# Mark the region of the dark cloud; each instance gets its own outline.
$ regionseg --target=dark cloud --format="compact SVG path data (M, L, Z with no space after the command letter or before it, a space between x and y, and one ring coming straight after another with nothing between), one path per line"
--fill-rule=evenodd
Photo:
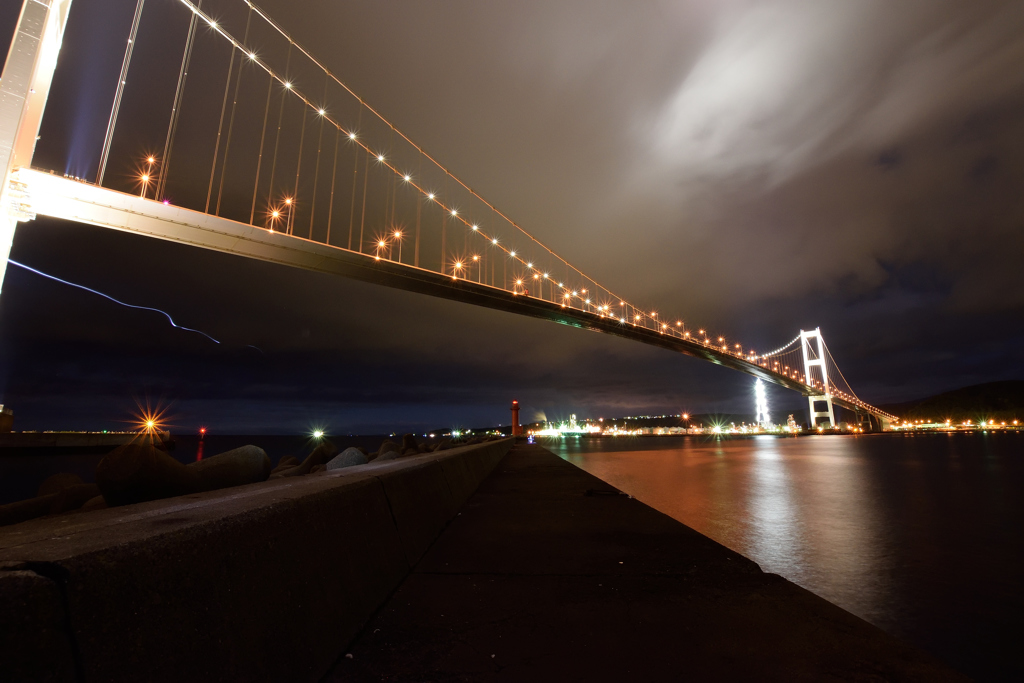
M881 404L975 382L1023 376L1024 290L1020 275L1024 236L1024 6L1016 2L693 2L450 2L316 3L297 13L292 3L267 2L264 7L359 94L493 203L600 282L640 302L763 349L786 341L801 328L821 326L848 379L865 400ZM289 430L323 418L349 431L502 421L511 397L547 415L748 408L749 381L742 376L669 353L573 329L94 229L39 220L19 229L13 257L136 303L160 308L226 342L221 346L26 273L8 271L0 308L7 401L25 426L48 426L52 418L82 427L113 418L137 394L173 400L183 423L219 420L229 429ZM56 83L71 103L51 105L39 154L56 170L92 166L97 126L105 125L105 103L89 121L80 110L102 91L100 74L115 68L134 2L75 0L68 44L94 54L83 64L63 58ZM142 145L146 100L126 114ZM780 392L772 398L788 410L801 404Z

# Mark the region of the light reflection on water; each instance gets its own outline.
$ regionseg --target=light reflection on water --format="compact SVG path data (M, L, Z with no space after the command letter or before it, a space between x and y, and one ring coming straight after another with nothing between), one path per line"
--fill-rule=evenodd
M1024 602L1024 451L1024 434L949 435L771 438L717 440L689 437L567 440L543 443L562 457L655 508L758 562L765 571L778 573L892 633L913 641L979 679L1001 680L1024 674L1009 642Z

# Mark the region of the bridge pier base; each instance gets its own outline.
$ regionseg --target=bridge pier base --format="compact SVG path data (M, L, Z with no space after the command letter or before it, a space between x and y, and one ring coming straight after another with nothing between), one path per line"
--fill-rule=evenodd
M817 422L818 418L828 418L830 427L834 428L836 424L832 399L830 395L808 397L809 405L809 415L810 427L813 429L817 428ZM826 402L827 410L819 412L816 407L817 402Z

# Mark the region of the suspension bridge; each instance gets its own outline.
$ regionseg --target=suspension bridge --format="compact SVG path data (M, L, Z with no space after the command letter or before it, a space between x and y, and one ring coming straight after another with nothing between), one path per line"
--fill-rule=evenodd
M0 249L4 268L17 224L45 216L138 234L553 321L662 347L752 375L807 396L812 426L822 419L836 426L835 405L884 425L897 418L859 399L841 372L818 330L802 331L788 343L765 353L634 302L597 282L550 249L434 159L352 91L255 3L237 0L139 0L127 35L120 77L111 84L112 105L97 169L86 179L32 166L36 143L71 7L71 0L25 0L0 83L0 206ZM175 54L174 68L165 79L149 77L147 61ZM129 115L140 101L148 107L145 118ZM164 116L152 115L153 105L166 103Z

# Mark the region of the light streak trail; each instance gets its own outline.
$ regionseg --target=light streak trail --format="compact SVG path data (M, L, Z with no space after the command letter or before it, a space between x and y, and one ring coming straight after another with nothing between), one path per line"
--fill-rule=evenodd
M128 308L151 311L159 313L166 317L170 323L175 328L200 334L218 345L222 343L208 334L200 330L183 326L176 323L169 313L159 309L126 303L97 290L72 282L65 280L18 262L9 258L8 263L29 271L41 276L60 283L93 293L120 305Z

